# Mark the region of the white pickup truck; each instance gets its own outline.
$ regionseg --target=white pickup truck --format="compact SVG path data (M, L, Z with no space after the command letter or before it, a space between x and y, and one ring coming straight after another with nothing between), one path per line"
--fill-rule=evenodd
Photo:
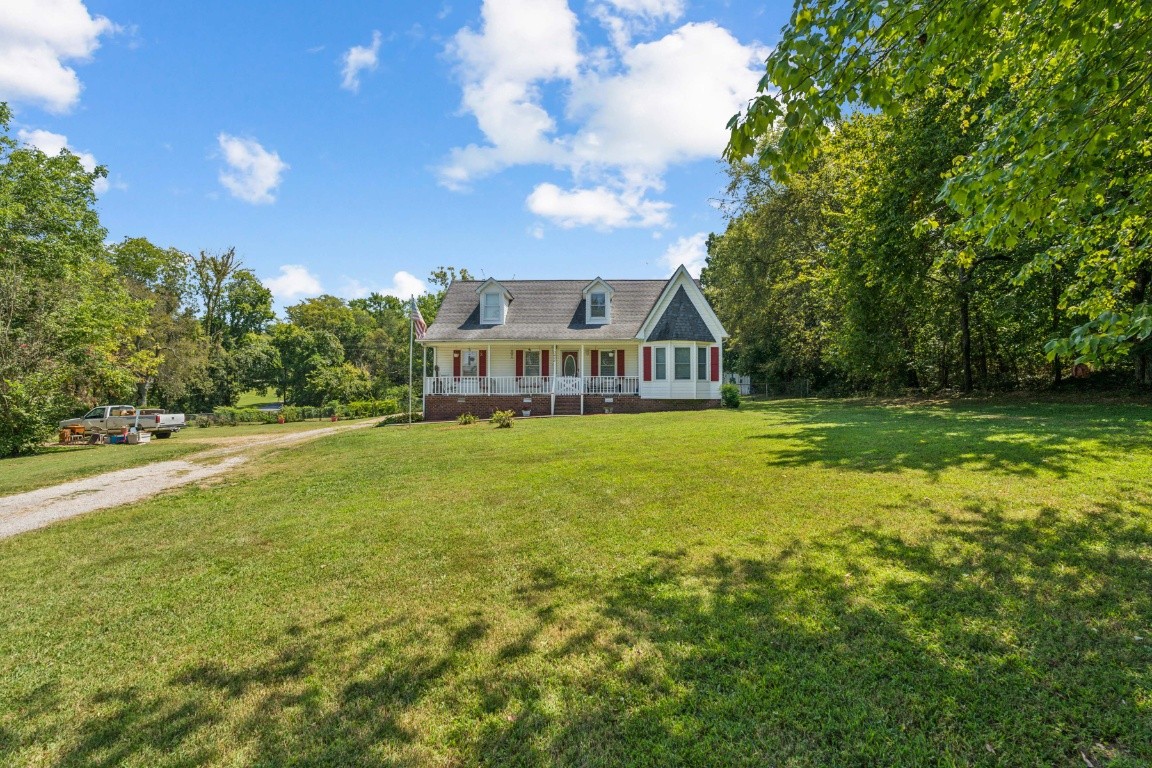
M60 421L60 430L83 426L85 433L112 434L122 432L125 428L152 433L158 438L167 438L185 426L185 414L167 414L158 409L136 408L130 405L108 405L94 408L82 417Z

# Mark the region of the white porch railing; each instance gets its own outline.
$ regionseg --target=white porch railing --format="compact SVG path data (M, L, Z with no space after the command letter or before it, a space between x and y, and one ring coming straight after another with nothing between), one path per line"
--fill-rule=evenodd
M440 376L425 378L424 393L430 395L523 395L544 394L571 395L590 394L613 395L639 395L639 377L628 377L603 376L589 377L506 376L502 377L464 377Z
M619 394L624 395L637 395L639 391L639 377L596 376L583 379L584 383L584 392L588 394L609 395Z

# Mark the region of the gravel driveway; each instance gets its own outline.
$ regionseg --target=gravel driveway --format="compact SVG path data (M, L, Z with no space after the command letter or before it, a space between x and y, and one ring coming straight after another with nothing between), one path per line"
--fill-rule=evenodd
M126 505L152 497L165 490L214 477L228 472L264 450L304 442L335 433L373 426L376 422L372 421L300 432L276 437L256 436L231 441L227 446L195 454L184 460L165 461L107 473L15 495L0 497L0 539L46 526L56 521L98 510ZM208 464L199 462L219 458L223 460Z

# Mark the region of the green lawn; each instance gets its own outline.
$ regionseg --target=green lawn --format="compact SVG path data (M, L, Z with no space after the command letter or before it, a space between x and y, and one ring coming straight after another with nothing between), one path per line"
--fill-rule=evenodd
M723 412L521 420L510 430L433 424L357 431L269 455L223 483L64 523L0 542L0 751L12 764L77 766L410 765L1144 766L1152 761L1152 410L1140 405L970 405L906 407L790 400Z
M197 452L224 445L235 439L247 436L284 434L333 426L330 422L313 421L266 425L241 425L233 427L188 427L169 439L154 439L142 446L107 445L103 446L47 446L34 455L0 460L0 496L27 491L101 473L134 467L154 462L179 458Z
M270 405L280 402L274 389L268 389L264 391L254 390L246 391L240 395L236 403L237 407L257 407L263 405Z

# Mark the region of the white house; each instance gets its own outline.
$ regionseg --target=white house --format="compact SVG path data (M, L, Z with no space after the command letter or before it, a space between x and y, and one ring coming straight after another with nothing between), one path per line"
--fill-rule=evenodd
M441 308L421 343L431 352L430 375L424 381L424 416L430 420L450 419L466 412L485 417L495 410L529 411L534 415L654 411L713 407L719 403L723 361L722 341L728 336L700 288L682 266L667 280L570 280L456 281L449 287Z

